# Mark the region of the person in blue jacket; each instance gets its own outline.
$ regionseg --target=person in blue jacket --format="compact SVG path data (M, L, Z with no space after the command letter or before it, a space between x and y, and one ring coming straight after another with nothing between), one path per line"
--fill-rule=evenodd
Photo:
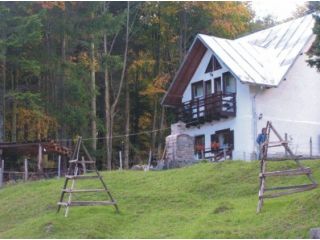
M262 130L260 134L258 136L256 140L256 141L259 145L259 149L258 154L260 160L262 156L262 151L263 143L266 141L267 137L266 130L267 130L266 128L262 128Z

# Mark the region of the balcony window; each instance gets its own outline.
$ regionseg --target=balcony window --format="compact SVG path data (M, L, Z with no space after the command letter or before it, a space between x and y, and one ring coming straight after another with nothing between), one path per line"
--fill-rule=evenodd
M222 91L221 82L221 77L218 77L214 79L214 91L215 93L220 92Z
M199 81L192 84L192 99L203 97L204 93L204 90L203 81Z
M229 72L225 72L224 74L223 72L222 78L223 76L223 81L224 93L235 93L236 91L236 80L233 75Z
M211 80L209 80L205 82L205 93L206 95L210 95L212 93L212 89Z

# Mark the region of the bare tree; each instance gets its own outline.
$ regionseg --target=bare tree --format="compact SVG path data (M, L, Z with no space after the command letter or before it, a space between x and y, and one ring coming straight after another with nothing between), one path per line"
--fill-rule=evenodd
M126 71L127 59L128 50L129 34L129 23L130 5L128 1L127 3L126 29L125 40L122 69L120 79L118 90L114 98L114 101L112 102L110 91L111 84L111 80L109 77L109 70L107 64L105 66L104 83L105 81L105 123L106 135L105 133L106 143L107 157L106 166L109 171L112 167L112 153L113 143L112 139L113 135L113 128L114 118L116 114L116 108L118 104L123 86ZM104 53L108 55L107 42L107 34L105 34L104 39ZM118 36L116 35L114 39Z

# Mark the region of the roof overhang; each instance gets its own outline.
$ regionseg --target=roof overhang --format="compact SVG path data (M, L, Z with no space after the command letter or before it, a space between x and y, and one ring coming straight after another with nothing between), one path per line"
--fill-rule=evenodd
M176 74L169 88L163 98L161 104L168 107L173 107L181 104L183 94L190 80L194 74L204 55L207 50L206 46L202 42L202 41L196 38L193 43L188 52Z

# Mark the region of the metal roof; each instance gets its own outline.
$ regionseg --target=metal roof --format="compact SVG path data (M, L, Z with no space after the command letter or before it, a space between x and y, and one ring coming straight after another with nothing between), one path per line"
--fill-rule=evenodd
M233 40L224 39L206 35L198 34L195 40L200 39L206 47L212 51L217 57L221 61L227 66L240 81L255 84L273 86L277 86L283 78L293 63L313 34L314 19L311 13L305 16L252 34Z

